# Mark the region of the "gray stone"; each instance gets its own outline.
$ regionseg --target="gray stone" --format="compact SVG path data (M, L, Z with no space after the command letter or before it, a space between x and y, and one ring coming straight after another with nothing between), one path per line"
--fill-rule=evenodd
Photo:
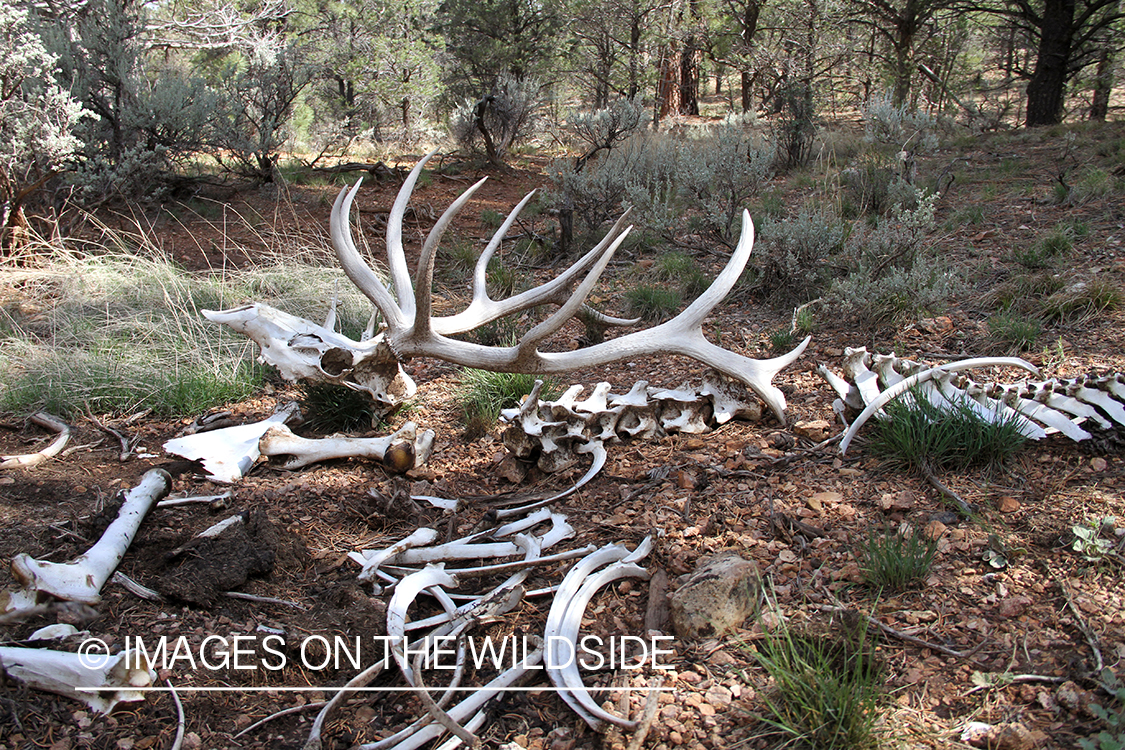
M760 593L760 579L757 565L733 552L725 552L711 558L699 566L670 597L670 610L673 629L680 638L689 639L721 636L738 627L757 610Z

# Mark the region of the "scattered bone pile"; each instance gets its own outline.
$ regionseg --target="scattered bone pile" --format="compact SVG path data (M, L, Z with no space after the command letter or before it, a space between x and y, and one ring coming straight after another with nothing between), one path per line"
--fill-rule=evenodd
M846 407L861 411L841 441L841 452L845 451L860 426L873 415L883 415L882 407L896 398L912 398L916 392L937 409L944 411L968 407L988 421L1012 421L1023 436L1038 440L1056 432L1076 441L1089 440L1093 434L1086 428L1092 425L1103 430L1125 427L1125 375L1119 373L1098 377L1087 376L1071 379L1054 378L1013 384L976 382L964 373L969 370L987 367L1014 366L1038 375L1037 368L1022 359L1007 357L969 359L932 367L892 355L870 354L865 347L845 349L842 378L821 364L817 370L841 397L832 406L842 417Z
M584 386L574 385L555 401L539 400L540 381L519 408L503 410L500 418L512 424L503 435L504 445L519 459L536 458L539 469L549 474L568 468L577 460L577 453L604 453L603 444L635 438L646 439L676 432L692 434L704 433L737 417L755 421L761 417L761 408L743 385L713 371L705 376L699 389L695 390L685 384L676 389L660 389L649 387L646 381L638 381L627 394L618 395L610 392L611 384L600 382L587 399L578 401Z
M352 552L349 557L361 566L360 581L374 582L376 595L392 592L387 609L387 633L392 655L364 670L327 704L315 721L305 748L318 748L327 716L352 690L362 688L395 662L407 686L416 691L427 711L411 725L392 736L361 748L417 748L448 732L471 746L477 741L473 734L485 721L487 705L505 689L538 670L545 671L566 702L596 730L609 722L632 730L638 723L603 709L584 686L576 660L579 630L587 605L600 588L622 577L648 578L648 572L637 563L648 555L652 543L647 539L631 552L622 545L588 546L549 555L542 554L575 534L563 515L543 506L529 511L511 508L507 515L519 518L450 542L434 544L439 532L423 527L386 549ZM452 677L437 701L429 697L421 676L427 647L466 635L488 618L514 610L525 597L554 595L542 635L532 638L534 651L484 685L462 685L468 653L460 640L453 669L444 671ZM527 592L523 585L533 567L580 558L557 587ZM407 610L424 594L444 610L437 615L411 620ZM469 594L463 592L485 576L511 574L495 587ZM472 567L447 568L445 564L479 560L498 561ZM459 704L445 707L458 693L465 696Z

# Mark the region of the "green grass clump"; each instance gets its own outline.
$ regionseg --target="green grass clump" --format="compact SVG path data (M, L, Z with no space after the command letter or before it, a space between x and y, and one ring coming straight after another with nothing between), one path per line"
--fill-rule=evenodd
M949 411L942 411L925 399L920 390L915 389L885 406L884 410L888 418L877 422L870 438L869 448L873 454L884 459L893 466L926 471L962 470L975 465L1000 465L1021 448L1026 438L1019 433L1017 417L1006 418L1001 416L992 421L987 420L966 401L959 402Z
M880 531L872 529L858 547L857 556L864 579L868 586L878 590L901 591L924 579L931 567L937 550L937 541L919 533L905 534L898 530L885 528Z
M1042 313L1050 319L1084 320L1094 316L1104 311L1116 309L1121 306L1125 296L1116 281L1104 274L1096 274L1086 280L1070 284L1050 295L1042 304Z
M662 254L656 261L651 272L651 276L659 281L676 285L684 297L694 298L707 289L711 282L700 269L696 260L689 255L678 251L672 251Z
M650 322L657 323L667 320L673 316L682 304L682 297L680 291L660 286L642 285L630 289L625 295L625 303L628 314L639 317Z
M312 428L329 432L351 432L369 430L379 424L379 411L369 394L345 386L332 383L302 383L301 387L302 397L300 402L305 419L304 424Z
M470 440L487 433L498 419L502 409L518 406L524 396L530 393L539 376L520 373L495 372L467 368L462 370L455 398ZM553 379L545 379L540 394L540 399L549 400L557 393L557 385Z
M1036 318L1017 314L1006 310L992 316L989 320L988 325L992 339L1004 347L1005 351L1015 354L1031 350L1036 344L1038 338L1042 331L1042 323Z
M838 637L811 636L795 632L783 623L758 644L757 661L772 677L773 687L761 695L765 713L763 720L785 738L782 745L830 750L863 750L878 747L877 725L884 696L882 670L866 637L866 628L862 625L853 629L844 628Z

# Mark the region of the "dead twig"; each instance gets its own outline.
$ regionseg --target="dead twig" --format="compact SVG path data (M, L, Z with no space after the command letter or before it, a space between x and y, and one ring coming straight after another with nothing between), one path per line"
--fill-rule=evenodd
M655 677L649 682L650 688L642 718L626 750L641 750L655 718L659 704L660 689L663 685L663 678Z
M1062 577L1055 571L1048 566L1045 566L1051 576L1056 582L1063 594L1068 608L1071 612L1092 651L1095 661L1092 679L1102 684L1100 678L1105 666L1099 640L1075 603L1068 587ZM1102 685L1110 693L1108 686Z
M971 516L974 512L973 507L969 504L956 493L940 481L928 466L923 465L922 470L923 475L929 484L939 491L939 493L956 504L961 513L967 516Z
M875 626L879 631L905 642L942 653L956 658L961 659L983 666L984 664L975 659L975 655L988 643L987 639L982 641L970 650L966 651L960 651L938 644L926 641L890 627L870 615L860 612L858 614L865 619L869 626ZM826 588L821 589L833 604L821 606L827 611L840 612L851 612L856 611L846 607Z

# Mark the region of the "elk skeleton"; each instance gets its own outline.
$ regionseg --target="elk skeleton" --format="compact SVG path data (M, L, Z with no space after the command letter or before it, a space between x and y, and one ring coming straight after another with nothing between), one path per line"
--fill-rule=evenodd
M387 287L358 251L349 226L350 209L362 181L341 191L331 211L330 230L332 242L344 272L382 315L383 331L371 338L357 343L330 329L257 303L223 311L202 311L209 320L223 323L255 340L261 348L261 357L289 377L327 380L368 392L390 409L414 392L416 386L397 365L415 357L431 357L478 369L536 374L557 374L650 354L678 354L692 358L747 384L784 423L786 403L783 393L771 383L774 376L804 352L808 338L788 354L765 360L751 359L708 342L701 328L708 314L730 292L745 267L753 247L754 229L748 212L744 211L741 238L727 265L704 293L672 320L575 351L541 351L540 346L583 309L609 327L639 323L591 311L584 302L629 231L626 212L596 246L555 279L503 300L490 299L485 285L488 262L534 193L528 194L512 211L483 251L473 271L471 303L461 312L440 318L432 315L432 286L436 251L448 226L486 180L479 181L461 194L443 213L425 239L413 280L407 268L402 236L404 214L423 167L436 152L429 153L414 167L397 195L386 224L386 251L391 286ZM543 305L557 305L555 312L526 332L514 346L491 347L452 338L494 321Z

